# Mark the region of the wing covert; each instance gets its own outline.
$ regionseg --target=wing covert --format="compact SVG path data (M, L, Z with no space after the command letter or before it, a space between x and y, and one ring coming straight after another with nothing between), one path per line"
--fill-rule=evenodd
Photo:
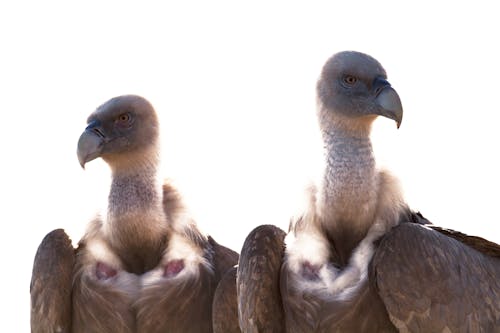
M430 332L444 331L449 330L453 332L477 332L481 331L492 332L500 328L500 260L478 251L455 239L428 227L412 223L403 223L395 228L383 238L372 262L372 278L393 322L400 330Z
M75 251L68 236L63 229L56 229L45 236L40 245L35 256L30 287L31 301L31 332L71 332L72 302L71 296L72 286L73 270L75 259Z
M285 247L284 242L285 232L279 228L271 225L263 225L254 229L248 236L245 241L241 252L237 275L238 310L240 325L243 332L285 332L285 326L282 302L280 291L280 273Z

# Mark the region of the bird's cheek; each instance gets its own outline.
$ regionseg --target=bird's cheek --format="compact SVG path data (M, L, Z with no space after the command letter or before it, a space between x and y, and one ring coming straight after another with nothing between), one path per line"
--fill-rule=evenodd
M111 137L103 146L102 149L102 155L112 155L121 153L125 152L130 149L129 148L130 144L130 140L123 136L119 135L113 135L112 139Z

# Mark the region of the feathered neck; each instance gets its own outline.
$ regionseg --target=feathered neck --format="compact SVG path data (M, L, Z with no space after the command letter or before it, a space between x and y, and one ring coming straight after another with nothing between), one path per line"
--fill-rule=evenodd
M108 198L108 215L110 219L119 219L120 217L136 213L143 214L149 212L157 212L161 207L161 184L158 180L156 166L153 164L144 163L132 169L124 170L113 170L110 192Z
M129 270L135 273L139 273L155 266L160 258L165 246L170 226L163 208L162 197L162 185L157 175L158 160L155 156L149 159L142 158L138 159L129 159L118 167L112 168L112 178L111 187L108 199L107 218L104 227L105 234L111 245L122 259Z
M326 232L337 251L341 262L345 262L355 246L365 235L373 220L376 209L378 181L374 156L371 143L369 126L364 128L354 130L348 127L344 121L340 123L331 123L327 131L323 131L325 166L322 185L318 194L318 210L321 226Z
M153 143L151 149L145 149L135 153L127 153L114 155L105 159L112 171L112 179L111 186L108 198L108 218L112 220L133 214L153 213L157 214L164 211L161 207L162 195L162 186L158 176L159 163L158 148Z

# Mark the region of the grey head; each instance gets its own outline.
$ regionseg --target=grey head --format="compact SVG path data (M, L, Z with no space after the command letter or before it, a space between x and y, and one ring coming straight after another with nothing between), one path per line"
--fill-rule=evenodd
M159 132L159 127L156 112L150 103L142 97L134 95L123 95L111 99L99 107L88 117L87 126L79 138L77 153L80 164L84 168L85 164L99 157L103 158L112 168L127 167L132 163L139 161L144 161L144 157L157 157L157 148Z
M328 118L337 117L346 120L355 120L366 119L369 124L378 116L383 116L394 120L399 128L402 120L403 110L399 96L387 80L386 72L380 63L372 57L363 53L352 51L344 51L334 55L327 61L322 70L317 86L317 95L320 106L320 119L328 125Z

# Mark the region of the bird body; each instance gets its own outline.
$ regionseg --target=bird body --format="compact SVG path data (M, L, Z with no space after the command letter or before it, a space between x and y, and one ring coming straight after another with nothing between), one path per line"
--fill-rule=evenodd
M84 238L80 241L76 257L73 291L73 332L104 332L108 331L125 332L163 332L167 330L175 332L211 332L211 306L212 298L218 282L214 270L222 268L215 265L212 246L206 237L189 225L167 229L155 239L143 236L140 229L132 229L128 235L123 232L122 242L117 242L118 233L108 233L103 222L97 219L92 224ZM143 217L135 221L145 222ZM115 246L111 238L120 245ZM165 185L165 190L173 190ZM137 234L137 239L133 239L133 234ZM116 323L124 323L122 328ZM193 321L187 318L199 318ZM182 228L190 229L183 232ZM130 222L126 219L120 222ZM156 222L152 219L146 222Z
M330 58L323 68L317 87L318 118L325 149L325 169L321 183L307 190L307 209L291 221L289 233L281 238L274 236L283 232L272 226L257 227L246 239L239 262L237 286L240 327L246 332L259 332L270 326L269 318L284 318L273 324L276 332L440 332L500 331L500 246L478 238L460 237L437 228L420 215L411 211L405 202L397 180L388 172L377 168L370 139L371 124L379 115L394 120L399 128L403 113L399 96L388 82L385 70L373 57L357 52L341 52ZM279 285L280 294L276 295L275 284ZM261 306L249 308L258 301Z
M88 126L81 136L78 145L78 157L82 167L88 162L101 156L111 168L112 178L106 215L94 218L77 249L73 250L68 238L62 230L51 233L43 240L35 258L31 289L32 305L31 314L32 332L62 331L71 332L213 332L212 317L217 318L212 312L213 297L218 284L224 275L237 261L238 255L199 231L184 205L179 194L170 182L161 182L158 175L158 121L153 108L148 101L139 96L127 95L114 98L99 107L88 119ZM70 314L61 315L57 304L69 304ZM50 303L51 294L57 297L56 302ZM63 251L54 251L64 243ZM47 253L55 255L48 260Z
M366 283L368 265L374 250L373 242L398 222L403 201L401 191L388 173L377 170L370 138L371 123L375 120L374 114L384 114L385 110L378 99L385 89L394 91L387 81L385 71L372 57L360 57L356 54L338 54L330 59L324 67L318 86L318 114L320 121L320 127L325 147L325 171L320 189L311 189L308 212L292 224L291 231L287 239L287 249L284 257L296 283L309 287L303 289L316 289L326 297L344 299L348 298ZM395 101L391 102L398 123L402 117L402 108L396 93L391 96ZM366 72L357 72L353 63L361 62L364 66ZM367 114L365 108L372 109Z

